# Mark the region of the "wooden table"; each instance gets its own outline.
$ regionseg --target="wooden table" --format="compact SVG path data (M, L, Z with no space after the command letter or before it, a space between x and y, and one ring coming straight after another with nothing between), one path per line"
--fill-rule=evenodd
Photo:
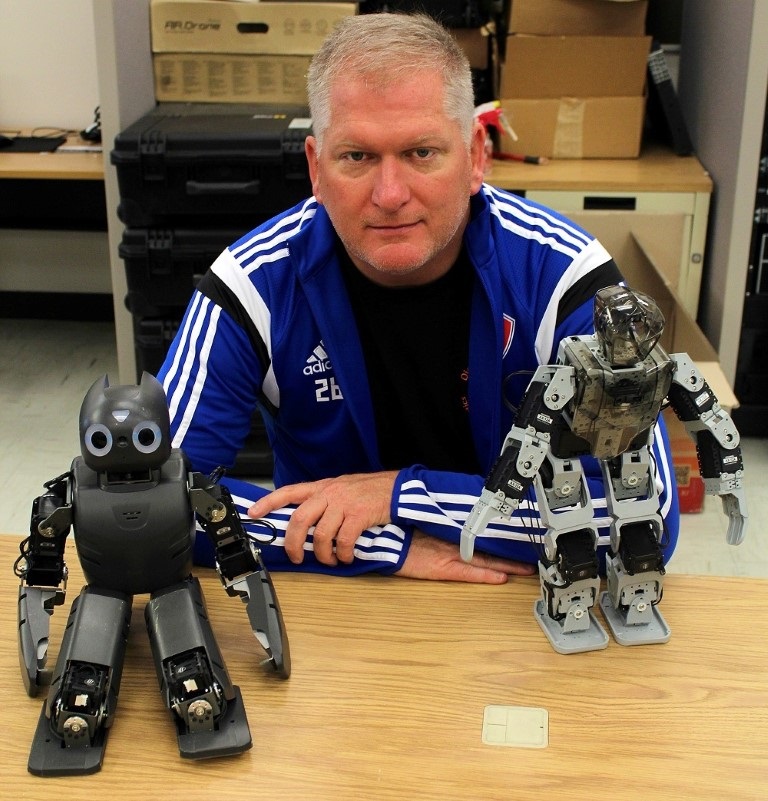
M86 320L89 313L104 317L112 308L112 283L109 273L110 258L107 225L103 152L10 152L0 147L0 309L12 309L15 315L55 317L61 313L63 293L78 294L78 313ZM70 135L64 145L79 147L93 146L76 135ZM20 135L30 135L30 130L22 130Z
M512 161L494 161L488 182L501 188L531 190L620 192L700 192L708 194L712 192L713 184L711 177L695 156L679 157L667 148L655 145L644 146L639 158L635 159L554 159L543 165L535 165Z
M234 682L242 688L255 747L236 757L194 763L179 758L170 715L161 704L142 614L145 598L137 596L117 712L101 772L91 776L43 779L27 773L27 754L43 699L26 697L19 673L16 640L17 581L11 571L19 539L0 535L0 685L4 702L3 797L10 799L92 798L133 799L157 797L329 801L524 799L694 799L698 801L765 800L768 788L768 580L668 576L663 608L674 634L666 645L625 648L613 642L603 651L565 656L553 652L531 615L538 581L524 578L499 587L423 582L373 576L355 579L289 574L273 576L292 644L293 674L287 682L265 673L241 603L226 595L213 571L200 570L210 616ZM547 748L494 747L481 742L484 707L495 704L545 708L550 715ZM55 660L69 606L80 590L82 575L70 541L68 598L52 618L51 659Z

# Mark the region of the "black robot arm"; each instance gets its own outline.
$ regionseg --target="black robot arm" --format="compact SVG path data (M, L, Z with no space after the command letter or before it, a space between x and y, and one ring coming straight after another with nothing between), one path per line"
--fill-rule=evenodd
M228 489L217 482L218 475L207 477L199 473L192 473L190 495L195 512L201 525L214 547L217 569L226 587L241 577L259 569L259 555L252 551L249 540Z
M15 571L20 580L18 608L18 639L21 671L27 693L33 697L50 682L51 671L45 669L47 662L50 618L55 606L63 604L66 596L67 569L64 557L65 542L72 524L72 508L70 496L70 476L68 472L46 483L46 492L33 501L29 537L21 544L21 554L15 565Z
M266 652L273 667L284 678L289 678L291 666L289 646L280 608L271 578L258 549L243 527L239 513L227 487L217 482L223 471L219 470L209 477L199 473L190 473L190 496L193 508L202 528L214 546L217 569L227 593L232 596L238 595L246 605L248 617L255 636Z

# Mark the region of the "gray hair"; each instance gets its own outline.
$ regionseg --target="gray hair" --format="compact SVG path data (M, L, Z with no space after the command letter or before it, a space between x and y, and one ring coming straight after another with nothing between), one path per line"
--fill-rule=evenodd
M330 97L333 84L339 78L364 76L373 79L373 83L383 86L411 76L420 69L438 69L444 78L446 114L459 123L465 140L469 144L473 125L474 97L470 66L467 58L449 31L429 16L422 14L375 13L345 17L331 32L312 59L307 76L308 98L314 133L320 148L323 135L330 122L331 112Z

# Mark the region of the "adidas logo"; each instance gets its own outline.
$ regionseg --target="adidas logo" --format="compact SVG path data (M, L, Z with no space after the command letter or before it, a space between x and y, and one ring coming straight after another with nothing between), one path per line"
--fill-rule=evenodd
M331 363L321 341L307 360L305 367L303 369L304 374L309 376L316 374L323 373L332 369Z

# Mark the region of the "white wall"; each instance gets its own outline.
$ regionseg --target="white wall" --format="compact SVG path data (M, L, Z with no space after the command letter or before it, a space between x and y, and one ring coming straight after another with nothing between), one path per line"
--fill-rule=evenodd
M47 126L79 130L92 124L95 108L99 103L93 11L93 0L0 0L0 124L1 128Z
M4 130L41 127L81 130L93 123L95 109L99 102L96 44L94 29L94 4L104 0L0 0L0 128ZM0 291L56 291L107 293L112 291L107 233L101 232L26 230L2 229L0 233Z

